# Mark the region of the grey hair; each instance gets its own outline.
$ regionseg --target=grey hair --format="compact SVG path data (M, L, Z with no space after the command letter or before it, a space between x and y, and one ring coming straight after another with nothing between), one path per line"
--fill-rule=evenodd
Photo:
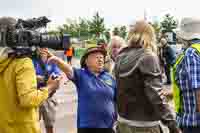
M15 19L11 17L0 17L0 37L1 35L0 42L0 46L6 46L6 36L8 31L11 31L15 29L15 24L17 23L16 19Z
M126 46L126 42L125 41L122 37L118 36L115 36L111 38L110 45L111 46L114 44L112 43L116 41L120 46Z
M16 24L17 22L15 18L9 17L1 17L0 20L0 26L3 26L1 25L6 26L12 26Z
M122 48L127 46L127 45L126 41L121 37L119 36L115 36L111 38L109 45L109 55L113 54L111 52L114 45L116 43Z

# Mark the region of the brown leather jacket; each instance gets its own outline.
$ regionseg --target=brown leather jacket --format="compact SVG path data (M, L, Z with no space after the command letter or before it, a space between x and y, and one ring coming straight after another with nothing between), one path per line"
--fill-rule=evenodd
M157 55L153 53L149 50L145 50L142 48L133 48L127 47L121 51L117 58L115 68L115 74L117 82L118 88L118 92L117 103L119 115L124 118L129 120L140 121L154 121L161 120L165 125L169 127L171 132L176 132L176 122L170 110L168 105L163 102L158 93L161 89L161 73L160 69L159 62Z

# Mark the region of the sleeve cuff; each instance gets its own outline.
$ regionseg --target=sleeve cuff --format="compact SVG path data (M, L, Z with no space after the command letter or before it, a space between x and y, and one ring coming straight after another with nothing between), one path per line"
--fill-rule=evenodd
M43 87L41 91L43 92L44 96L45 100L46 99L49 97L49 93L48 88L44 87L44 89Z

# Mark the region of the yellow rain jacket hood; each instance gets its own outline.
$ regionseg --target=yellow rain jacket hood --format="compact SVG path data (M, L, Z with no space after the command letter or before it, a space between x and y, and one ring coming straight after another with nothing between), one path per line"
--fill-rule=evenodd
M9 59L7 55L8 52L11 51L9 48L4 47L0 47L0 73L5 70L5 69L8 65L9 63L12 59L11 58Z
M0 47L0 133L41 133L40 128L38 116L38 108L41 103L48 98L48 91L46 87L41 91L37 89L36 75L35 74L34 67L30 58L11 58L7 56L8 51L11 49L3 47L5 48Z

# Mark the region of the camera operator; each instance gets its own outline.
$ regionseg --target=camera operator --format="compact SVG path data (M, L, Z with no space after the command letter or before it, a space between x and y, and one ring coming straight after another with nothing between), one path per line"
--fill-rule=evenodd
M44 87L46 84L46 78L47 80L49 76L53 75L54 77L58 77L61 75L60 72L60 71L56 64L48 64L47 61L48 57L46 53L44 51L49 49L47 48L40 48L37 50L38 56L35 58L33 58L33 61L36 72L38 85L38 88ZM39 112L40 114L40 118L42 117L44 121L44 124L46 128L46 133L53 133L54 131L54 127L56 115L57 100L56 102L55 96L54 98L53 95L56 92L53 92L46 101L44 101L42 105L41 104Z
M59 84L59 78L55 79L49 78L47 82L47 85L40 90L37 89L37 83L36 76L33 64L31 59L27 57L18 58L13 55L10 56L9 53L13 51L10 47L0 46L0 90L1 88L0 97L0 133L40 133L40 126L38 114L38 108L44 100L45 101L49 96L49 95L57 89ZM6 18L7 22L5 24L9 25L10 20ZM2 22L0 21L0 27Z

